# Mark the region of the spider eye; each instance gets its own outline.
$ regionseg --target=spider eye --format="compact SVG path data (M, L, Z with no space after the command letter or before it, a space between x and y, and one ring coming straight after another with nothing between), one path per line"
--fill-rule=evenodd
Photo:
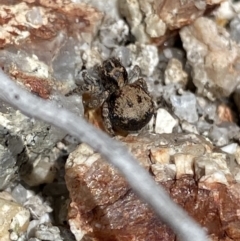
M122 73L120 71L116 70L117 71L114 71L113 75L117 80L121 75Z
M105 66L104 67L107 73L110 73L112 71L113 67L111 63L112 62L106 62Z

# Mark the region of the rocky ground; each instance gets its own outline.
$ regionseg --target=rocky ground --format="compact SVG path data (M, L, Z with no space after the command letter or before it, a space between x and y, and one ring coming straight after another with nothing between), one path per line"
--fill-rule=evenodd
M115 0L109 1L50 1L40 0L8 1L0 0L0 66L14 81L34 94L44 99L57 102L60 108L64 107L80 116L84 116L95 125L102 129L98 113L84 110L82 96L74 91L82 82L82 71L86 69L92 74L95 65L112 56L118 57L129 73L138 64L147 84L150 94L153 98L156 112L148 125L138 132L123 136L117 135L113 138L122 142L149 172L158 184L162 184L173 199L180 205L207 230L211 240L240 240L240 192L240 134L239 121L240 99L240 4L236 1L211 0L187 1L174 0L144 1ZM38 120L28 117L1 101L0 108L0 241L79 240L112 240L163 240L170 241L176 238L172 231L157 218L147 205L139 200L123 177L86 144L77 142L73 137L55 127Z

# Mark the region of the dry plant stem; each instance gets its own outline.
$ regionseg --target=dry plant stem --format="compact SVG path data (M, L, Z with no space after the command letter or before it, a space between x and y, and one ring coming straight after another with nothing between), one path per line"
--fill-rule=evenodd
M141 167L135 159L131 156L126 148L120 143L112 139L104 133L88 123L82 118L64 109L58 108L56 103L44 100L37 97L23 89L16 84L0 70L0 79L1 83L0 98L4 101L15 107L28 116L43 120L64 130L81 141L86 143L103 155L105 159L119 169L128 181L134 191L147 203L152 207L155 212L177 235L180 240L185 241L206 241L208 240L204 230L181 208L173 202L163 188L157 185L145 169Z

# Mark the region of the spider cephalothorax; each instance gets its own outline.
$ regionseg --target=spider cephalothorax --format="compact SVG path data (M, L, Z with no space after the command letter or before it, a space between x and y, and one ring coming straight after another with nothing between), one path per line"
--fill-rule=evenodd
M114 131L127 132L137 131L144 127L150 120L154 112L154 105L151 97L148 92L146 83L143 78L139 78L140 72L140 67L135 66L129 80L127 71L117 58L112 57L104 61L102 65L96 68L99 79L93 79L84 71L83 76L84 83L82 86L82 93L89 95L84 105L88 108L96 108L101 107L102 111L103 122L108 133L114 135ZM130 80L137 75L138 79L130 84Z
M97 68L99 75L99 76L102 81L101 81L104 88L111 93L122 87L127 83L128 79L128 74L126 70L123 66L118 59L114 58L110 58L110 59L104 61L102 65L103 66L98 66Z

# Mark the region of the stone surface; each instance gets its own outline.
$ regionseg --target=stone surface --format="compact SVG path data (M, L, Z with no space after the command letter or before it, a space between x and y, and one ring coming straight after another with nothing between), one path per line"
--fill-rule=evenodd
M229 122L236 122L236 118L234 113L231 107L227 105L222 103L222 104L219 105L217 111L218 116L220 123Z
M61 93L68 93L74 86L74 78L76 69L81 68L83 63L82 56L86 47L94 38L98 30L103 17L103 13L93 6L83 2L79 3L75 3L70 1L59 1L55 2L42 0L35 7L26 1L21 3L13 1L9 4L2 4L0 10L0 17L2 24L0 31L0 45L3 49L0 52L0 63L4 68L5 72L12 76L15 80L23 85L34 93L43 98L49 98L57 88ZM64 82L67 78L68 82Z
M239 139L240 137L240 130L238 126L234 123L223 123L225 124L218 125L214 125L210 128L209 132L209 136L215 145L219 146L223 146L229 143L230 140Z
M120 2L120 11L122 15L126 18L131 28L131 32L139 42L143 43L147 43L152 42L159 44L163 43L166 39L170 37L175 30L192 23L196 19L204 14L205 10L210 6L213 6L222 2L222 0L211 1L205 0L199 1L189 0L191 1L172 0L166 1L162 0L155 2L150 0L146 1L139 0L133 1L125 0Z
M185 120L191 123L193 123L197 121L198 119L198 115L196 109L196 96L191 93L186 93L181 96L173 95L170 97L171 103L172 104L174 113L181 119Z
M183 132L190 133L199 134L199 133L196 126L193 124L191 124L186 121L181 121L181 127L183 131Z
M193 81L199 93L211 99L219 98L229 96L236 88L240 81L240 71L238 67L240 63L239 52L240 54L240 48L234 41L233 42L225 29L217 26L215 22L205 17L201 17L194 22L191 26L184 27L180 32L180 35L185 49L187 53L187 57L188 61L191 66L193 71L192 75Z
M60 235L60 231L58 227L55 227L50 224L40 224L37 230L36 231L36 237L41 240L56 241L61 241L63 240Z
M28 208L31 214L32 218L37 219L38 219L44 215L45 214L50 213L52 212L52 208L50 207L50 203L44 200L44 198L40 196L40 194L37 196L32 196L29 198L27 200L24 204L25 207Z
M2 48L8 44L20 44L25 40L37 37L48 40L56 36L61 31L68 31L75 34L80 34L80 30L84 32L94 31L102 17L101 13L92 7L83 3L76 4L69 1L65 3L62 1L55 2L54 1L41 1L39 6L32 7L31 5L25 2L14 4L2 4L0 9L2 26L1 27L1 34L0 43ZM77 17L78 21L75 21Z
M180 1L136 1L60 0L56 1L40 0L9 1L3 0L0 7L0 66L19 84L42 98L57 102L59 107L63 107L81 116L84 112L80 95L65 96L79 84L82 68L90 69L111 56L119 57L124 65L129 71L135 65L139 65L160 113L155 128L161 127L161 132L174 132L174 134L118 138L128 145L131 150L156 180L164 185L174 200L179 203L208 230L213 241L239 240L239 200L240 164L239 129L235 123L239 115L234 112L234 108L223 105L232 101L223 97L234 91L235 103L239 109L239 94L234 85L238 85L239 65L234 56L239 56L238 47L230 38L238 42L240 3L227 1L210 18L216 20L216 24L205 18L202 24L193 23L196 17L209 10L222 1L218 0ZM25 241L62 240L73 241L67 222L67 210L70 201L64 178L64 164L69 153L73 151L78 143L75 139L39 121L27 118L1 102L0 110L0 188L9 190L16 201L30 210L31 220L26 233L13 230L9 233L11 240ZM72 153L67 165L68 186L72 200L69 213L71 228L78 240L83 236L83 241L94 240L115 240L117 235L122 240L172 240L176 238L132 192L125 180L96 153L82 144L83 149ZM174 37L182 26L189 25L191 32L183 41L186 45L187 57L179 39ZM191 81L192 77L201 96L189 96L182 89L196 92ZM200 134L211 140L212 144L208 142L202 137L189 134L183 137L179 132ZM194 62L198 55L205 72ZM219 61L226 61L229 68L220 65ZM229 25L229 34L220 27ZM212 100L220 96L220 101L208 101L205 96ZM223 96L219 85L227 91ZM171 100L172 96L177 97L173 106ZM153 121L149 131L154 132ZM189 81L186 86L186 72ZM8 201L15 203L11 196ZM202 55L202 47L207 54ZM198 77L201 84L195 81Z
M11 199L5 197L7 196L2 193L4 192L0 193L0 240L3 241L10 241L10 237L14 237L18 238L20 235L26 231L29 223L30 218L30 214L28 210L22 206Z
M236 17L236 15L240 13L240 4L238 1L226 0L221 3L219 7L214 10L213 15L215 16L216 20L216 22L223 26ZM230 22L230 29L233 30L235 30L234 29L238 31L235 25Z
M197 96L197 108L198 114L204 117L204 119L213 120L211 121L217 122L217 102L213 102L201 96Z
M155 126L155 132L160 134L163 133L171 133L173 132L173 128L178 124L178 120L177 120L174 118L172 116L169 112L164 109L159 108L157 111L156 121Z
M157 65L159 60L158 57L158 50L156 46L150 45L140 44L136 43L138 44L132 44L127 47L130 49L130 58L132 66L137 65L139 66L143 75L147 76L147 77L152 75Z
M192 134L185 135L179 134L157 134L134 137L130 136L120 138L144 167L152 173L154 179L162 184L169 193L173 200L183 207L200 223L207 229L210 236L215 236L221 241L234 238L238 227L239 217L237 213L239 208L239 195L237 189L240 185L238 177L233 175L233 170L239 169L239 165L235 161L232 155L214 150L212 144L200 136ZM70 227L77 240L137 240L159 240L160 235L162 240L175 240L175 236L133 193L120 174L103 160L100 155L85 144L81 144L69 157L66 163L66 178L67 186L70 192L71 202L69 208L69 219ZM223 232L225 226L229 227L228 233Z
M28 185L32 186L52 181L55 175L54 167L56 159L61 155L61 151L55 148L56 143L62 139L65 135L62 131L41 121L32 119L25 116L20 112L13 109L13 108L3 105L0 114L1 125L0 132L2 137L1 140L5 157L1 159L2 165L1 163L2 174L1 174L3 181L1 182L2 188L6 187L9 182L16 177L16 171L18 170L20 176Z
M187 84L188 79L188 75L187 74L182 68L182 64L179 60L172 58L168 63L167 67L165 71L165 84L178 84L183 87L185 88Z

